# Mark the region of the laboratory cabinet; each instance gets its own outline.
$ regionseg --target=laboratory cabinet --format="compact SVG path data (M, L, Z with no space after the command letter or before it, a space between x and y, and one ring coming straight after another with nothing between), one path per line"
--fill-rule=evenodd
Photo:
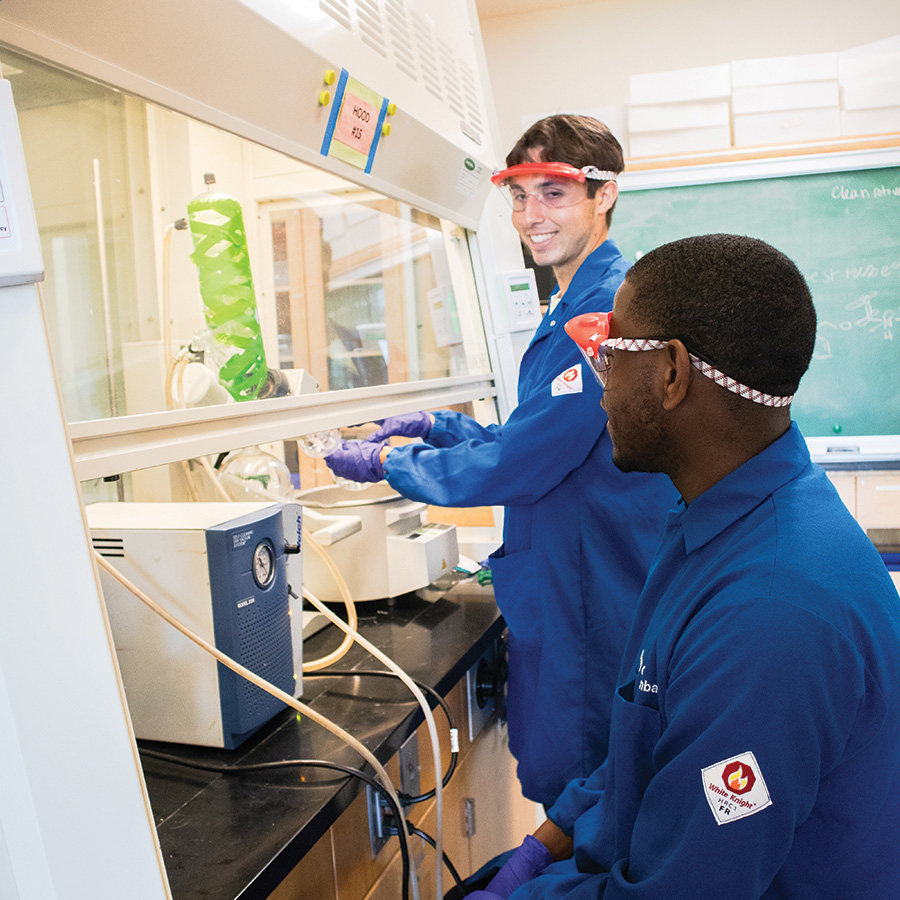
M538 812L535 804L521 796L515 774L515 763L508 750L504 724L495 721L471 743L466 736L461 739L460 763L444 793L444 851L463 878L495 855L515 845L535 828ZM302 900L309 897L324 900L398 900L401 888L401 860L395 839L374 858L365 852L369 841L365 799L360 795L271 895L269 900ZM434 851L418 838L412 838L411 855L420 861L418 871L420 898L431 898L434 890ZM434 801L424 810L411 809L409 818L426 833L434 835ZM464 685L459 683L446 698L451 707L465 713ZM454 886L450 874L445 867L444 891ZM426 747L427 733L419 728L420 746ZM397 770L396 758L387 769L393 775Z
M233 752L140 741L144 774L174 900L200 900L213 894L222 900L306 899L371 900L400 897L401 862L398 841L393 837L372 857L365 786L336 772L305 767L226 775L196 770L145 753L159 749L186 762L242 764L298 759L323 759L358 768L362 762L327 731L287 710ZM443 794L443 849L462 877L535 830L537 807L521 796L502 720L479 709L472 718L481 730L470 735L469 672L483 659L498 660L498 642L506 629L489 588L472 577L404 598L359 605L360 632L407 671L445 697L459 732L458 765ZM415 734L420 793L434 788L430 741L418 707L399 681L362 675L334 677L307 677L302 700L352 733L379 757L397 786L401 785L399 752L409 766L408 741ZM434 850L417 837L410 838L410 852L420 866L420 896L425 900L434 894ZM435 800L411 806L407 817L427 834L436 835ZM317 658L337 645L337 630L332 626L305 641L306 658ZM380 667L356 646L333 669L357 671ZM434 711L445 770L450 760L449 732L441 710ZM444 891L454 883L445 868Z
M867 533L892 529L900 533L900 470L894 461L876 465L861 463L854 469L833 468L825 464L827 474L848 509Z

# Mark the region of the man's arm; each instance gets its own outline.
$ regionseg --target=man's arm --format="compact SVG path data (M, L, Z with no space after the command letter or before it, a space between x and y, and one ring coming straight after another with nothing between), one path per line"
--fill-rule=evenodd
M439 414L426 444L411 444L390 450L383 466L389 483L403 495L413 499L445 506L491 505L522 505L534 503L583 463L605 428L606 418L600 405L601 391L578 354L577 347L570 341L573 348L560 357L559 372L578 366L577 391L554 394L551 377L528 397L522 399L504 424L485 435L474 434L448 447L441 437L444 422Z
M759 900L791 851L797 829L809 817L820 791L822 774L834 770L846 749L866 691L864 668L849 639L807 611L778 600L752 599L722 606L692 619L681 636L664 684L660 676L659 712L646 704L615 697L612 783L604 804L587 811L575 824L574 858L549 869L514 892L510 900L719 900ZM805 647L803 678L797 672L798 651ZM655 727L659 737L647 740Z
M573 850L573 841L571 836L566 834L552 821L548 817L538 828L534 833L534 837L546 847L555 862L570 858Z

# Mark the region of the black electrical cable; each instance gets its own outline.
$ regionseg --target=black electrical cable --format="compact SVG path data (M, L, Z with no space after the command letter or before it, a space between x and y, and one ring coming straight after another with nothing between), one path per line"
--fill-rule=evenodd
M396 674L390 671L382 670L336 670L330 669L326 671L303 673L303 679L317 677L335 677L364 676L398 678ZM457 731L448 705L438 692L426 684L413 679L414 683L421 689L433 697L444 712L451 730ZM435 789L419 795L411 796L398 791L398 796L405 806L409 806L429 800L435 796ZM442 779L442 786L446 787L455 771L458 760L458 751L452 751L448 768Z
M148 757L187 767L226 774L245 773L292 767L316 767L338 771L363 781L379 793L387 802L395 822L401 820L403 814L387 790L375 778L360 770L323 760L282 760L263 763L230 765L199 762L138 746L139 753ZM409 900L410 868L410 858L407 835L400 833L395 827L392 832L398 835L402 861L402 900Z
M432 837L411 823L407 823L407 828L410 834L418 836L432 847L436 849L436 842ZM463 887L463 881L455 868L446 853L442 852L443 859L446 866L458 887ZM391 832L396 833L397 829L392 827Z
M395 673L388 670L340 670L328 668L328 670L302 673L304 678L319 677L369 676L399 678ZM419 688L433 697L444 713L451 728L455 728L450 709L445 701L438 692L426 684L415 679L411 679Z

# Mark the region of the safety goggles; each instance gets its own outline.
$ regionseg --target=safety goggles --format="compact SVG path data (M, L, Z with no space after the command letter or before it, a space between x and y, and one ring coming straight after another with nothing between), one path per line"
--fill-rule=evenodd
M610 351L623 351L636 352L664 349L672 339L650 338L609 338L610 325L612 313L586 313L569 320L564 327L568 335L575 341L601 386L605 389L613 359ZM749 387L724 374L709 361L687 347L692 365L703 375L728 390L755 403L771 407L786 407L793 401L793 395L778 396L766 393Z
M571 206L585 199L585 191L580 188L587 180L604 181L616 181L617 172L598 170L595 166L586 166L580 169L567 163L553 162L528 162L509 167L490 176L492 183L499 187L514 211L524 211L529 195L534 196L544 207L559 208ZM526 190L514 180L519 176L530 176L547 175L546 180L539 182L535 190Z

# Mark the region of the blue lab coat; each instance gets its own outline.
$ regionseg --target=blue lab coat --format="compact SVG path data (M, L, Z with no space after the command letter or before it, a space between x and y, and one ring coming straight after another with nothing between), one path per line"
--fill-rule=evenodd
M549 816L569 819L582 807L574 826L575 855L512 893L509 900L722 900L835 900L900 898L900 600L884 564L819 467L813 465L796 424L784 436L671 517L637 610L618 679L608 762L584 784L571 784Z
M525 796L549 806L571 778L590 774L605 759L609 727L609 704L593 702L597 697L611 698L627 630L652 557L661 536L666 512L678 499L667 477L622 473L613 465L600 388L573 341L564 332L565 321L584 312L607 311L629 265L609 238L580 267L561 301L541 322L520 364L517 406L503 425L483 427L468 416L441 410L426 441L391 450L384 465L387 481L400 493L415 500L446 506L504 505L503 545L491 558L496 598L509 629L508 723L510 747L518 762L518 774Z

